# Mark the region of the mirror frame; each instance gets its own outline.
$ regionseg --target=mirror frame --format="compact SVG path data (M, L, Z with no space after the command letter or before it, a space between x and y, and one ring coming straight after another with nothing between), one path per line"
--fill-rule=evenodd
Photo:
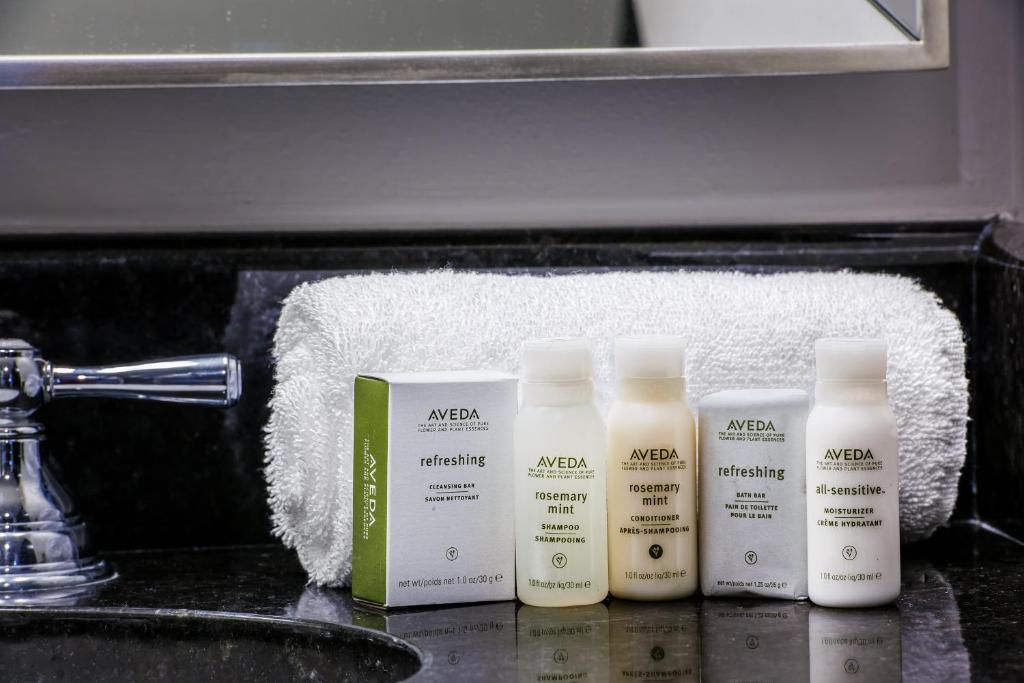
M0 56L0 89L103 88L189 86L233 86L378 83L531 81L609 79L627 79L842 73L940 69L948 66L950 54L948 0L922 0L920 40L899 44L853 44L783 48L618 48L584 49L332 53L171 54L153 55L49 56Z

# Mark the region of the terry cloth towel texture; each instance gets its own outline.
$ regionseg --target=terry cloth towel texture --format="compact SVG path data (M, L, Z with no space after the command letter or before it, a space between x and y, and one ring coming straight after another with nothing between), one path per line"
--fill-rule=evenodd
M680 334L687 343L687 396L693 407L703 395L727 389L790 387L814 391L814 340L826 336L881 337L889 341L889 397L897 416L900 437L901 529L904 543L924 538L949 519L957 496L959 474L965 458L968 399L963 335L957 318L912 279L891 275L807 272L760 275L726 272L611 272L545 276L441 271L422 273L384 273L341 277L299 286L285 300L274 341L275 383L265 435L267 480L274 532L296 553L314 583L341 587L350 583L352 542L353 380L359 372L476 369L516 371L520 346L528 338L584 335L594 341L596 397L603 412L615 394L611 344L616 335Z

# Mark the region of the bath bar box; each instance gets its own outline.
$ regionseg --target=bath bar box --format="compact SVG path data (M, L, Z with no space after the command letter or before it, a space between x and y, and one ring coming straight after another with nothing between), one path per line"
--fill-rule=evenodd
M517 383L513 375L486 371L365 373L355 379L353 490L354 522L352 591L354 599L382 607L402 607L431 604L510 600L515 597L513 510L513 424L517 409Z
M700 528L699 551L701 590L705 596L759 597L789 599L807 598L807 561L805 437L809 401L806 392L796 389L752 389L717 392L700 399L698 420Z

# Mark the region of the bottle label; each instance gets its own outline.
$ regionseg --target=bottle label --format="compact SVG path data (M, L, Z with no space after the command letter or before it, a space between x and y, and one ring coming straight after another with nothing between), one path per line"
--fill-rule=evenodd
M886 495L885 487L873 481L845 481L840 485L826 479L815 485L813 490L815 495L829 497L828 503L818 499L817 514L814 524L821 528L874 528L883 526L883 518L876 506L864 502L872 497ZM870 448L828 448L816 461L816 472L880 472L883 468L883 461L875 456Z
M594 541L589 523L592 506L597 505L593 484L596 477L596 470L586 457L561 454L541 455L533 465L527 469L527 477L533 487L529 504L532 509L534 524L531 540L541 547L539 563L527 578L527 584L532 588L559 592L591 589L593 585L590 578L577 575L582 570L589 574L590 546Z
M648 537L690 533L690 520L682 518L678 499L682 488L682 474L687 468L687 462L680 458L676 448L663 448L635 448L625 457L620 459L620 470L626 475L623 479L623 491L631 501L629 516L616 521L618 534L625 536ZM654 473L655 477L629 477L633 473Z
M695 537L691 541L683 540L694 531L694 510L687 510L687 501L692 506L695 499L694 480L690 474L691 454L679 442L655 442L645 444L619 445L613 457L616 469L610 512L609 527L621 545L611 559L610 566L618 581L657 583L686 579L692 572L686 565L695 562Z
M858 583L876 583L892 579L885 570L887 564L878 560L880 532L899 533L889 529L897 513L892 509L897 503L892 498L884 476L886 472L881 452L859 444L854 447L832 446L818 449L813 473L809 472L809 491L812 495L809 509L812 527L828 535L829 542L818 550L826 556L816 559L813 577L821 582Z

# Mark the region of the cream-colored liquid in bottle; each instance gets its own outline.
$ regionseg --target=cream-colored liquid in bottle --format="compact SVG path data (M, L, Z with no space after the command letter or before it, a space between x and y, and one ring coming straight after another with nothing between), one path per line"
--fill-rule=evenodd
M605 599L608 589L605 428L593 399L592 352L589 342L582 339L551 339L526 342L523 347L520 383L521 404L514 431L516 567L517 597L525 604L540 607L559 607L594 604Z
M694 417L685 400L684 347L681 339L673 337L624 337L615 341L615 357L618 393L608 417L608 473L609 587L615 597L636 600L667 600L693 595L698 585L695 431Z

